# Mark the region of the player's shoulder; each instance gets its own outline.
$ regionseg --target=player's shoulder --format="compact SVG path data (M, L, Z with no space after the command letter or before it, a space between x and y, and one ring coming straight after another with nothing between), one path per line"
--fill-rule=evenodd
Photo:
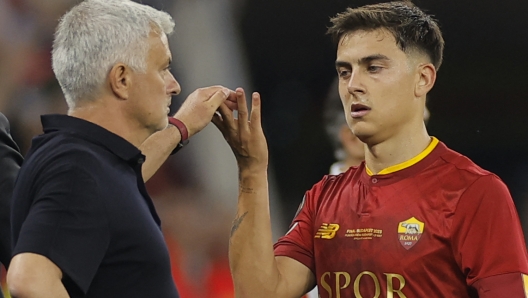
M346 171L342 172L331 171L331 172L323 177L320 182L324 184L341 184L355 176L355 174L362 173L360 172L365 170L364 162L361 163L361 164L357 166L353 166L347 169Z
M451 168L452 171L456 171L460 173L463 173L477 177L495 175L489 171L484 169L478 165L468 157L454 150L449 148L442 143L443 147L441 151L440 158L444 163L443 166L446 167Z
M440 148L441 153L439 156L440 162L437 169L433 169L436 171L438 179L444 178L444 182L449 181L449 185L453 186L458 185L463 188L478 185L482 183L487 183L489 187L497 186L504 187L504 182L494 173L488 170L484 169L478 165L468 157L456 151L449 148L443 144L439 144L444 148ZM479 184L475 182L480 181Z
M321 194L330 194L341 191L348 186L352 185L359 180L362 171L365 171L364 162L358 166L351 167L344 172L335 174L328 174L322 177L320 181L315 184L309 192L319 198L322 198Z
M26 159L21 170L28 169L31 171L46 172L53 172L58 170L71 169L77 169L83 171L88 168L103 166L100 152L85 141L72 135L64 134L50 135L44 134L34 138Z

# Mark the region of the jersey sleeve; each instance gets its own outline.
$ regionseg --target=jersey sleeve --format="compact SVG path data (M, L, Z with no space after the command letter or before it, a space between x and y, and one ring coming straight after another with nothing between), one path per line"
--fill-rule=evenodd
M308 267L315 275L314 242L313 244L314 234L314 217L317 201L320 191L321 186L327 178L325 178L310 190L306 192L297 212L287 233L278 240L274 246L275 256L286 256L296 260Z
M85 294L104 256L110 240L109 226L104 205L97 191L97 184L93 177L78 166L66 165L57 169L41 174L34 185L36 189L31 208L21 228L13 253L14 255L26 252L35 253L46 257L59 267L65 276L65 285L73 283Z
M466 279L468 285L476 289L480 297L509 298L526 297L523 276L528 273L528 263L526 247L518 215L510 194L505 184L497 177L493 175L487 175L476 180L462 195L453 217L452 226L453 236L453 252L456 260Z

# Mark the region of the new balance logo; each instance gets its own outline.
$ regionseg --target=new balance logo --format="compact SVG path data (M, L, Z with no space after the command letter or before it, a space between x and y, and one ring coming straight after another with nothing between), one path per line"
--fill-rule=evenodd
M336 233L339 229L340 228L339 224L333 224L323 223L317 232L314 238L329 239L331 239L335 237Z

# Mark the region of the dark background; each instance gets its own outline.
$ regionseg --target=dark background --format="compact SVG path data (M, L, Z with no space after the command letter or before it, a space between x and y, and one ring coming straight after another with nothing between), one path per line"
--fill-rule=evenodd
M523 219L524 200L528 182L528 127L526 123L528 64L528 1L471 1L467 0L449 1L422 1L413 2L439 19L446 43L443 63L435 86L430 94L428 105L431 113L428 131L452 148L469 157L482 167L498 174L508 185ZM263 120L270 148L270 159L286 209L286 216L291 219L305 191L325 175L333 161L333 153L323 128L321 115L322 101L334 76L335 49L329 36L325 35L326 27L330 25L329 18L349 6L358 6L380 1L308 0L253 0L246 3L240 25L255 88L263 97Z

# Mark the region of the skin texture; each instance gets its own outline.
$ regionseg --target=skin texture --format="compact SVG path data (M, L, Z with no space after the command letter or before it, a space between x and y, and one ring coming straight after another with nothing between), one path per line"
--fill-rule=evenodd
M41 255L30 253L24 253L15 256L11 262L12 266L8 272L7 281L11 295L14 298L36 297L47 298L67 298L69 296L61 281L62 277L62 271L54 263L47 258Z
M397 47L394 37L384 30L359 31L346 34L339 43L336 65L339 76L339 92L345 111L349 128L365 143L366 165L375 172L409 159L420 153L430 142L423 120L426 93L432 88L436 75L435 67L421 53L406 53ZM274 256L272 245L267 178L268 152L265 136L262 132L260 110L261 101L258 93L253 93L251 114L246 108L243 90L237 89L239 113L238 119L234 119L230 110L225 106L220 106L220 115L216 115L213 121L223 134L233 151L239 167L239 193L237 213L231 234L229 252L231 269L237 297L270 297L287 298L300 297L315 285L315 277L307 267L292 258ZM360 103L371 110L361 117L352 117L352 105Z
M128 107L130 114L135 116L139 131L143 127L148 135L150 135L165 128L168 124L167 117L172 95L178 95L181 91L181 87L170 71L172 56L168 44L167 36L164 34L159 35L153 32L149 38L150 50L147 57L147 68L145 73L131 72L130 79L132 81L129 94L130 105Z

